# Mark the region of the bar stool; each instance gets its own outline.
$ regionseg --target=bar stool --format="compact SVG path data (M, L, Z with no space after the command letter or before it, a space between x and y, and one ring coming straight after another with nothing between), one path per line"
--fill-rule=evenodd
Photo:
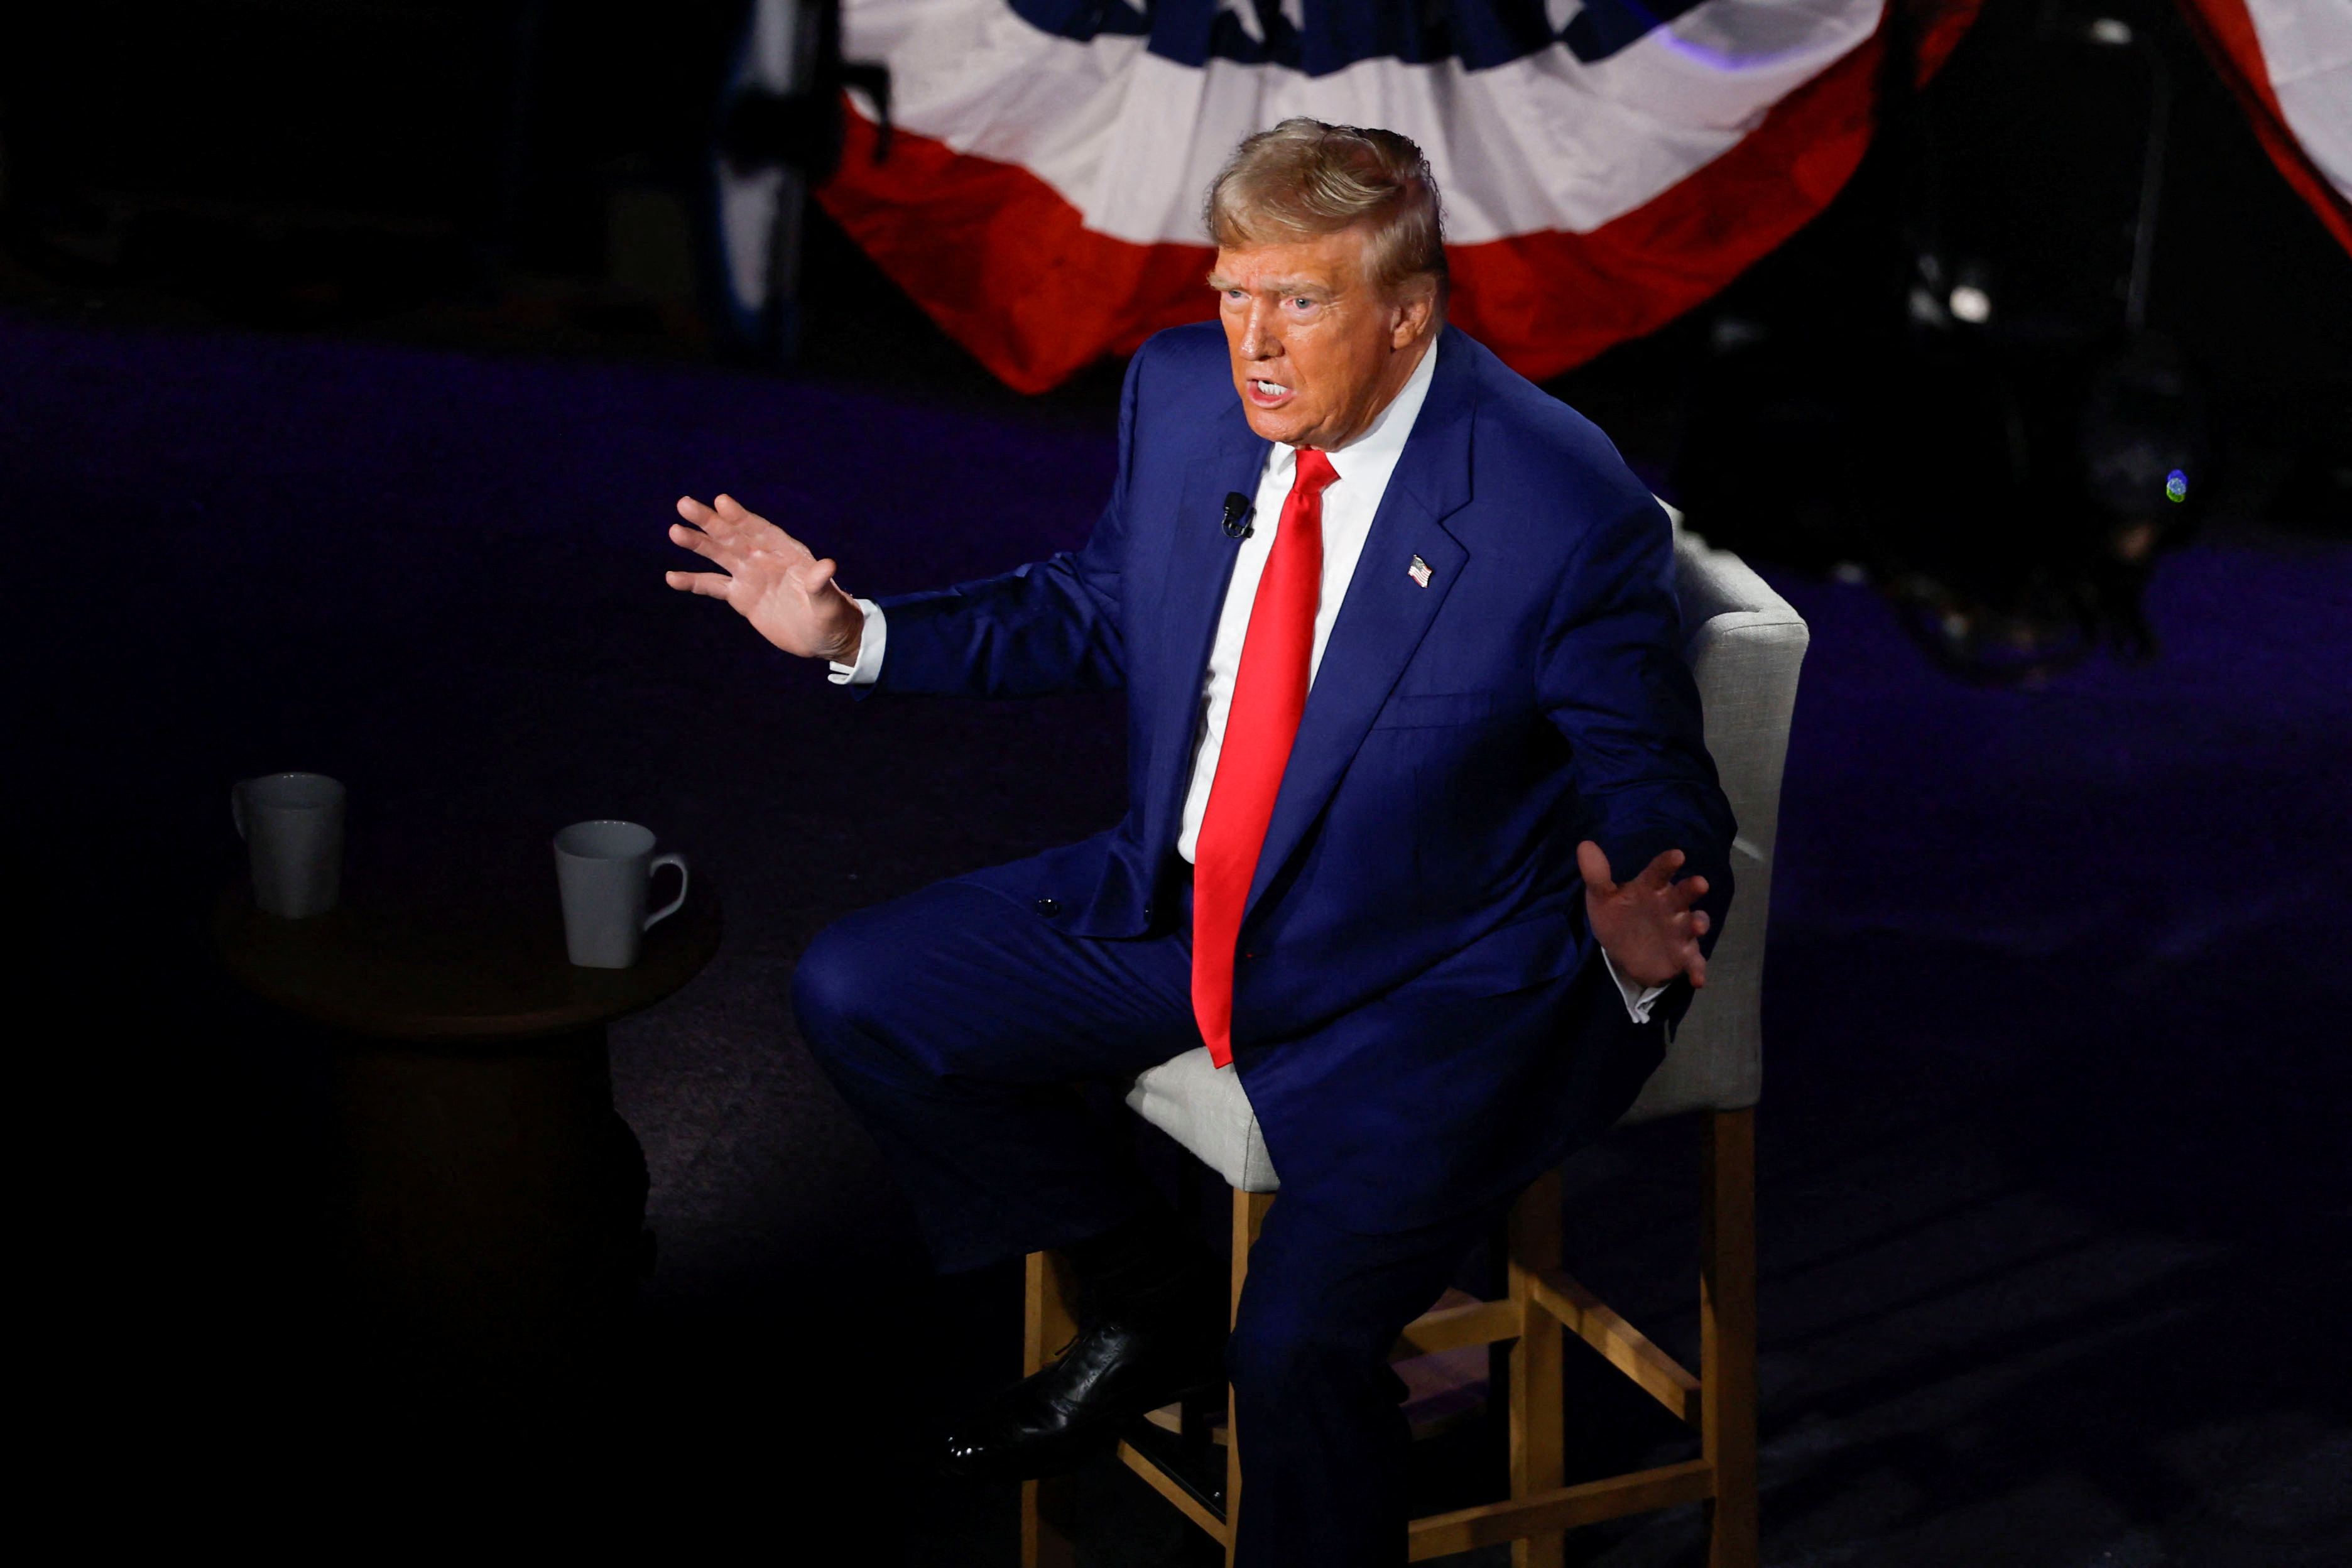
M1754 1115L1760 1085L1760 984L1782 764L1808 631L1802 619L1737 556L1677 531L1677 587L1688 658L1705 706L1706 738L1737 819L1735 910L1709 961L1707 980L1622 1125L1693 1113L1700 1117L1700 1369L1688 1372L1560 1268L1560 1176L1550 1172L1521 1196L1509 1217L1503 1298L1432 1310L1403 1331L1391 1359L1509 1342L1507 1500L1412 1521L1410 1556L1417 1562L1509 1541L1515 1568L1559 1568L1569 1528L1693 1501L1709 1502L1709 1568L1754 1568L1758 1558ZM1252 1245L1280 1184L1237 1074L1215 1068L1203 1047L1140 1075L1126 1103L1223 1176L1232 1187L1231 1306L1238 1308ZM1698 1459L1565 1486L1562 1352L1572 1332L1700 1436ZM1223 1492L1202 1486L1181 1449L1200 1458L1204 1413L1188 1410L1172 1442L1141 1426L1118 1451L1126 1465L1232 1553L1244 1475L1238 1444L1226 1444ZM1041 1252L1028 1258L1024 1373L1040 1371L1076 1332L1055 1258ZM1075 1558L1058 1524L1066 1483L1028 1481L1022 1495L1023 1568L1066 1568Z

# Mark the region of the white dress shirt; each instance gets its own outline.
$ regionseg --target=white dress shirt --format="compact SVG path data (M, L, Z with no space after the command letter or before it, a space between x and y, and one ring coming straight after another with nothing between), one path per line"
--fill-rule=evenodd
M1338 477L1322 493L1323 565L1309 667L1309 689L1382 499L1431 386L1437 355L1434 341L1401 391L1367 429L1343 447L1327 453ZM1220 615L1201 694L1202 711L1176 851L1192 862L1216 768L1255 598L1295 476L1296 448L1275 442L1259 477L1250 534L1240 544ZM874 602L857 599L866 620L856 664L832 663L830 679L836 684L866 685L877 679L886 649L887 618ZM1645 1022L1664 986L1639 987L1625 980L1604 950L1603 956L1635 1022Z
M1373 520L1432 383L1437 351L1433 342L1395 398L1360 436L1327 454L1338 477L1322 491L1322 569L1309 666L1310 690L1334 622L1348 591ZM1256 487L1251 532L1240 544L1215 632L1202 692L1202 716L1176 849L1181 857L1192 862L1219 757L1255 599L1296 474L1297 448L1278 442L1272 445Z

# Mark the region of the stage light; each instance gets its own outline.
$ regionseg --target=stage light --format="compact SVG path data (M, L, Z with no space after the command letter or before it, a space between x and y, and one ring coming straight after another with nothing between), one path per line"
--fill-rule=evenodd
M1717 354L1732 353L1762 342L1769 335L1766 328L1760 321L1731 315L1718 316L1711 326L1710 347Z
M1948 300L1951 315L1959 321L1972 324L1980 324L1989 320L1992 309L1990 295L1981 288L1969 284L1962 284L1953 289Z
M2086 29L2086 37L2093 43L2109 47L2127 47L2134 41L2135 34L2129 24L2118 18L2102 17L2092 22Z
M2188 494L2188 481L2182 470L2175 468L2168 474L2165 485L2165 493L2168 500L2177 503L2185 501Z

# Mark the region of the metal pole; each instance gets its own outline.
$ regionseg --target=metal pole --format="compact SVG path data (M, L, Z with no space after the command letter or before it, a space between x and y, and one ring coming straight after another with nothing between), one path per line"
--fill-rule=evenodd
M2171 90L2168 67L2154 41L2143 38L2143 48L2150 68L2149 118L2134 238L2133 257L2126 295L2126 325L2134 336L2144 331L2167 142Z

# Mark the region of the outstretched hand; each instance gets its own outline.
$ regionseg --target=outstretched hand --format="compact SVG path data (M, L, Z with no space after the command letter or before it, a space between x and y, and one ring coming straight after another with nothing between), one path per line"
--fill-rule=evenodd
M665 581L675 589L726 601L773 646L796 656L854 664L862 637L864 616L855 601L834 581L837 562L817 559L807 546L723 493L707 507L688 497L676 505L684 523L670 526L668 538L723 569L723 573L668 572Z
M1709 889L1706 878L1694 875L1676 883L1672 876L1686 860L1680 849L1663 851L1635 878L1622 884L1612 881L1609 859L1597 844L1588 839L1578 846L1578 864L1586 886L1587 915L1595 936L1624 978L1644 986L1664 984L1679 975L1687 975L1695 988L1706 984L1706 963L1697 940L1710 928L1709 915L1693 906Z

